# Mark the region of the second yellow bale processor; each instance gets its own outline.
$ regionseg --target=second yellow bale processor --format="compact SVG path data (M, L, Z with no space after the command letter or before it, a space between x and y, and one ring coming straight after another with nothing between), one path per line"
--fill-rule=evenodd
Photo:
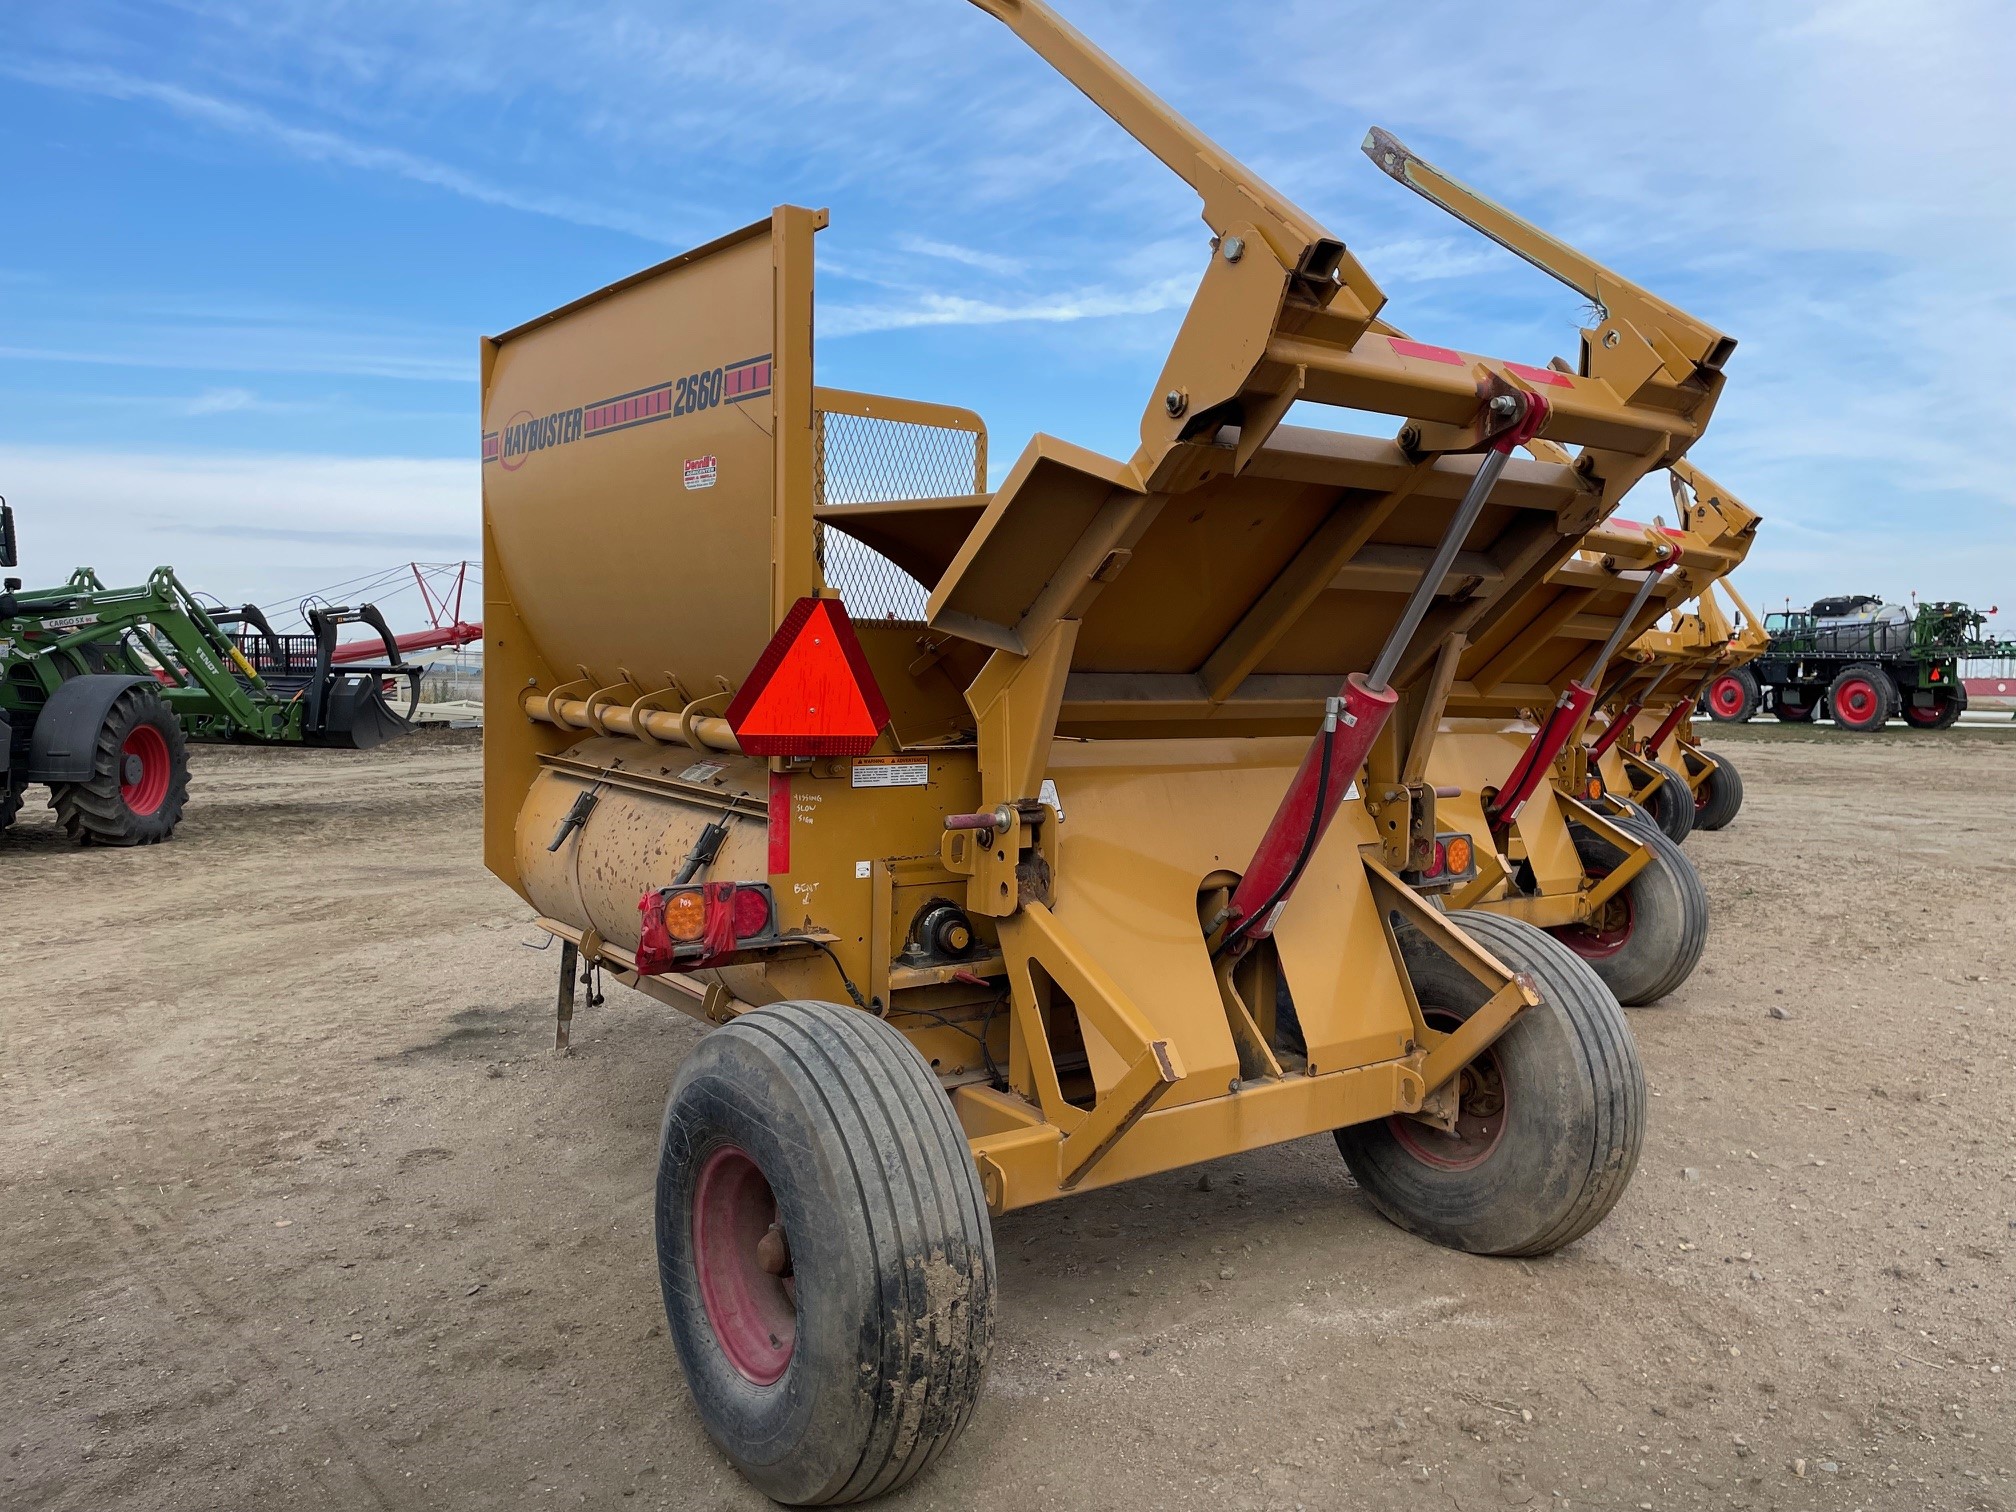
M1706 564L1686 579L1694 599L1676 598L1662 623L1646 631L1635 642L1603 704L1604 728L1591 745L1608 791L1651 809L1668 834L1680 841L1695 829L1720 830L1733 820L1744 799L1740 773L1727 755L1710 754L1700 745L1692 717L1715 699L1733 671L1760 656L1769 642L1762 625L1729 578L1753 541L1759 516L1688 462L1671 468L1672 491L1679 518L1686 524L1691 557Z
M719 1447L768 1495L791 1504L860 1500L907 1482L967 1425L992 1345L995 1271L989 1216L1208 1158L1329 1132L1367 1195L1391 1220L1436 1242L1488 1254L1542 1254L1587 1233L1625 1190L1642 1139L1645 1089L1628 1024L1588 963L1522 920L1436 906L1474 876L1475 836L1447 824L1423 765L1438 727L1443 645L1488 633L1497 605L1546 580L1646 471L1676 461L1709 421L1732 342L1611 274L1578 366L1531 367L1410 340L1383 319L1380 289L1337 239L1189 126L1036 0L979 0L1197 190L1212 237L1203 278L1125 461L1038 435L989 494L983 426L963 410L819 388L813 374L813 241L825 212L792 208L485 343L486 860L562 942L561 1039L586 965L716 1024L678 1070L663 1126L655 1202L663 1302L696 1410ZM1297 401L1398 416L1392 440L1283 425ZM1579 448L1555 461L1512 458L1533 441Z

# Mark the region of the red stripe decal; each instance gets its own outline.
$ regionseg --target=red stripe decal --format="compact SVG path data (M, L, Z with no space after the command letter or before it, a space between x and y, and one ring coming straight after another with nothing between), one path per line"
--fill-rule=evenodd
M1573 381L1570 377L1552 369L1508 361L1505 366L1508 371L1526 380L1561 387L1574 387Z
M773 876L788 874L791 867L791 779L788 773L772 773L770 777L769 800L768 871Z
M1451 349L1399 338L1388 338L1390 347L1397 355L1428 360L1446 364L1463 365L1465 361L1463 354Z

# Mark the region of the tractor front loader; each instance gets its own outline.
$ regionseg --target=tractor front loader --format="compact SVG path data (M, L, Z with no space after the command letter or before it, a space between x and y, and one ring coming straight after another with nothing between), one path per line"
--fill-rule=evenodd
M1474 879L1486 820L1453 825L1429 773L1457 645L1491 643L1505 609L1548 580L1646 471L1676 461L1709 422L1732 341L1599 269L1607 306L1573 366L1530 367L1409 339L1384 318L1385 295L1341 241L1194 129L1037 0L977 0L1198 192L1211 236L1201 283L1125 460L1038 434L990 494L980 418L947 406L818 387L814 377L813 244L827 213L791 207L483 343L485 533L485 860L561 943L557 1042L568 1042L581 975L603 973L712 1024L673 1081L654 1192L662 1298L696 1411L717 1445L766 1494L793 1505L861 1500L904 1484L953 1441L975 1411L994 1328L992 1216L1198 1161L1327 1132L1380 1212L1431 1241L1485 1254L1538 1255L1574 1241L1610 1211L1636 1165L1645 1084L1625 1017L1587 961L1518 917L1441 907ZM1394 416L1396 436L1360 436L1283 424L1298 400ZM870 598L868 552L917 591ZM1541 461L1512 456L1528 442L1576 448ZM1380 133L1370 146L1387 168L1406 150Z
M375 609L318 611L321 654L299 677L268 679L167 567L161 567L139 588L109 588L87 567L56 589L27 591L11 576L0 594L0 829L19 812L27 785L45 783L61 826L76 843L122 846L158 843L172 835L187 802L189 741L371 747L409 727L384 701L385 680L405 677L416 699L420 669L404 663ZM331 666L337 624L364 619L384 635L388 654L384 664ZM6 566L15 566L13 511L0 503Z

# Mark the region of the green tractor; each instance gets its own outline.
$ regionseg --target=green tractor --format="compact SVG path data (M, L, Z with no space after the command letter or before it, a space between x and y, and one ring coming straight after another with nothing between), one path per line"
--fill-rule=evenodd
M310 635L276 635L256 607L217 613L199 604L169 568L161 567L139 588L109 588L88 568L79 569L59 588L28 591L11 575L0 590L0 830L19 814L27 785L45 783L62 829L77 843L124 846L158 843L172 835L187 802L189 741L370 748L409 730L423 668L404 661L383 617L371 606L308 610ZM352 622L375 630L387 649L384 663L336 662L338 632ZM0 499L0 568L19 564L13 509ZM402 677L408 684L407 712L397 713L385 700L386 683Z

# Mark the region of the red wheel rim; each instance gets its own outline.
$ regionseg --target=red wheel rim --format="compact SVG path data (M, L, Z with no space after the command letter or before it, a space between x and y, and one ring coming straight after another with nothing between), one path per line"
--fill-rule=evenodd
M712 1331L726 1359L744 1378L757 1385L773 1385L787 1370L795 1347L795 1282L773 1192L756 1163L739 1147L724 1144L706 1156L696 1179L692 1201L692 1244L697 1282Z
M1575 954L1589 960L1605 959L1616 955L1626 947L1632 935L1634 924L1629 887L1627 886L1606 901L1599 913L1582 923L1556 928L1549 931ZM1592 869L1587 873L1592 883L1609 873Z
M1398 1114L1389 1118L1388 1125L1397 1143L1417 1160L1436 1169L1464 1170L1476 1167L1488 1159L1502 1141L1509 1105L1502 1069L1494 1049L1486 1052L1458 1074L1459 1099L1455 1133ZM1423 1017L1431 1028L1450 1033L1461 1025L1462 1018L1445 1010L1424 1007Z
M152 724L139 724L131 730L122 744L120 758L120 789L122 801L133 814L144 817L157 813L168 797L172 764L166 738Z
M1907 704L1903 712L1908 723L1922 727L1933 727L1937 725L1944 711L1942 706L1936 705L1923 708Z
M1865 679L1858 678L1843 683L1836 693L1834 702L1836 715L1856 725L1870 722L1881 705L1875 686Z
M1709 699L1713 712L1722 717L1733 719L1741 710L1744 700L1743 690L1740 681L1732 676L1725 676L1717 680L1710 691Z

